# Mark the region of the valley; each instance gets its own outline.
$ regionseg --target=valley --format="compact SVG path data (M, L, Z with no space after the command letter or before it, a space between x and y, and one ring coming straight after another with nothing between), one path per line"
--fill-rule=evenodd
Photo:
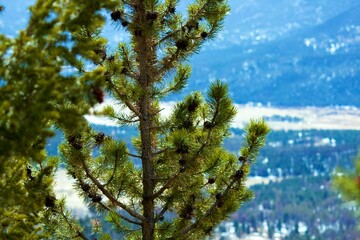
M252 119L264 118L270 125L273 130L288 130L315 129L360 130L360 108L348 106L326 107L314 107L310 106L306 107L276 107L269 105L265 106L260 103L255 103L251 102L246 104L234 104L237 110L237 114L230 127L241 129ZM89 122L96 125L113 126L117 126L117 122L94 115L87 115L86 117ZM163 117L169 117L176 102L171 101L160 103L161 111ZM110 99L107 99L104 103L95 107L94 111L98 111L108 105L116 107L116 103Z

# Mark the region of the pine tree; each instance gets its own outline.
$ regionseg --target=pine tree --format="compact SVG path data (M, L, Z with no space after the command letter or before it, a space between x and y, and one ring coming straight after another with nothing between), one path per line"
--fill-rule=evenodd
M81 63L78 58L90 60L97 56L92 52L94 45L103 44L103 39L82 39L79 32L85 28L97 29L103 25L104 20L99 11L104 8L113 8L113 3L104 1L97 3L86 1L38 1L30 8L31 16L27 28L21 31L16 38L10 38L0 33L0 239L32 239L41 238L42 226L44 219L43 210L52 205L54 194L52 188L54 171L58 163L58 159L47 157L45 151L46 139L54 135L51 125L55 122L68 126L76 126L79 118L88 111L92 103L97 101L92 92L93 85L97 83L102 72L101 68L95 68L87 73L75 76L63 74L63 66L74 67L79 67ZM65 108L70 104L79 106L75 109ZM6 9L2 6L0 11L14 11L17 9Z
M36 195L43 198L37 202L37 210L45 206L46 211L41 213L42 218L28 224L42 223L46 227L37 233L48 238L65 239L70 237L88 239L65 208L65 199L57 200L51 191L52 175L56 160L47 160L44 151L44 143L51 134L49 128L52 124L64 132L66 140L60 147L61 158L68 172L76 180L76 188L90 206L105 214L107 219L117 230L126 233L128 238L153 239L200 239L207 235L242 204L252 198L252 194L244 184L260 147L264 145L269 128L262 120L251 121L247 127L239 157L225 150L222 140L230 135L229 126L236 112L229 96L227 86L219 81L214 81L205 97L195 91L176 105L170 117L163 117L160 103L166 96L179 92L186 86L191 70L186 60L200 49L204 42L215 38L229 9L226 0L198 0L187 7L187 13L178 12L178 0L140 0L96 1L38 0L32 11L32 17L28 27L14 42L1 35L1 77L6 83L0 88L1 112L5 114L1 119L0 149L5 149L1 163L21 157L22 177L26 183L46 174L45 180L36 180L44 185ZM139 135L133 138L133 145L131 149L122 141L118 141L92 129L83 116L97 102L103 102L105 94L117 100L117 106L108 106L96 114L115 120L121 126L128 125L138 128ZM120 43L115 51L109 51L105 40L100 36L103 19L99 13L100 8L106 8L116 30L121 27L131 35L130 43ZM74 72L66 75L61 71L64 65L74 67ZM35 176L25 167L29 162L36 167ZM141 159L141 167L134 166L134 159ZM12 169L3 169L3 173L11 173ZM101 239L109 239L109 235L103 234ZM34 187L23 191L33 192ZM21 200L18 206L25 206ZM15 91L19 96L11 96ZM9 57L9 49L13 50Z

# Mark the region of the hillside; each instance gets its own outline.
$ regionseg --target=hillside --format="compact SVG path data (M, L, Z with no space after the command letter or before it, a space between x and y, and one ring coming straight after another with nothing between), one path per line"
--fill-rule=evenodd
M360 6L347 10L331 18L319 25L303 27L298 31L294 31L288 36L265 42L249 45L234 45L226 49L209 50L194 57L193 62L194 70L192 86L201 89L208 84L208 80L219 78L228 81L233 91L233 97L237 103L258 102L280 106L322 106L347 105L360 106L360 93L359 58L360 42L359 38L360 26L360 18L358 14ZM217 56L227 56L221 58Z

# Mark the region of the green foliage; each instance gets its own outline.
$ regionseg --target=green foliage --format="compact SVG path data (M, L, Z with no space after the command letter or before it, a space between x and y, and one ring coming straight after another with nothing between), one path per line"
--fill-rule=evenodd
M358 154L358 155L354 162L354 167L353 171L347 171L342 169L338 169L336 173L334 174L333 179L333 184L336 189L341 193L344 200L349 201L354 201L358 206L360 203L360 154Z
M47 158L45 150L46 139L53 135L51 124L56 123L60 125L77 125L78 118L87 112L96 99L93 95L93 86L101 83L101 68L97 68L90 72L84 73L64 73L64 67L69 68L76 67L80 64L78 59L89 60L93 58L92 53L93 46L105 41L101 39L86 38L78 39L79 31L86 29L96 29L103 25L103 17L98 13L101 8L113 6L110 1L103 1L95 4L88 1L64 1L41 0L30 8L31 16L27 28L19 33L17 37L13 39L0 35L0 175L0 187L1 191L0 200L1 209L0 230L1 238L9 239L30 238L38 238L43 218L40 213L45 207L45 197L51 193L52 174L57 162ZM63 108L68 104L85 106L71 109ZM15 9L6 9L6 11L15 11Z
M161 115L160 102L165 96L183 89L190 74L190 67L183 62L201 47L205 40L214 38L221 27L224 18L229 9L226 0L198 0L188 6L187 15L176 11L178 1L157 1L153 0L137 1L38 0L31 10L29 26L14 40L1 35L0 62L0 77L4 82L0 89L0 144L2 165L8 164L1 174L7 174L0 183L6 185L17 165L22 171L20 177L9 185L24 184L26 189L18 188L25 197L14 202L8 207L11 211L18 206L27 214L30 210L24 202L28 201L35 213L34 221L29 215L20 215L27 228L7 227L1 232L7 236L13 228L17 235L29 233L52 239L87 238L66 209L64 200L57 200L52 191L52 174L57 162L48 158L44 150L46 139L53 134L50 126L55 126L64 133L65 140L59 149L60 157L70 176L75 179L75 187L88 205L100 213L107 215L107 220L131 239L199 239L211 234L213 228L238 208L242 203L251 199L253 195L244 184L259 150L264 144L270 128L261 120L251 121L247 127L240 158L224 149L222 140L229 135L228 128L236 113L225 84L218 81L212 83L206 98L195 91L176 105L170 117L166 118ZM129 150L124 141L114 139L92 129L84 118L94 104L103 102L105 92L117 101L117 106L105 108L97 114L117 120L120 127L131 123L138 128L139 136L133 139L133 150ZM131 43L119 43L118 49L112 53L107 52L106 40L99 35L105 18L99 13L101 9L109 9L111 20L120 26L131 35ZM93 234L99 234L101 239L109 239L109 235L101 232L101 225L93 226ZM35 178L24 174L26 164L37 170ZM141 159L141 166L135 166L134 159ZM64 66L71 68L72 72L64 73ZM36 225L43 229L28 230ZM26 197L30 194L36 194L30 200Z

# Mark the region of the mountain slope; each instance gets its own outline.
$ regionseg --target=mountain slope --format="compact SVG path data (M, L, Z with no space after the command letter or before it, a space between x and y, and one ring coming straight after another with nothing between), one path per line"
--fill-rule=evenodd
M347 10L319 25L308 29L304 29L284 38L256 45L248 46L235 45L228 49L215 50L209 50L193 58L194 71L192 80L200 90L213 78L218 78L227 80L233 90L233 96L236 102L245 103L249 101L267 103L282 106L296 106L313 105L317 106L340 105L349 105L360 106L360 16L356 13L360 12L360 5Z
M359 71L360 29L360 6L358 0L293 0L228 0L232 9L224 24L224 29L217 38L203 47L199 54L191 58L193 73L187 91L205 89L209 86L209 81L218 78L229 82L235 102L240 103L254 102L269 103L279 106L306 106L351 105L360 107L360 75ZM5 10L0 16L0 31L6 35L15 36L17 31L26 26L28 15L27 7L35 0L4 1ZM109 39L109 49L115 49L118 41L128 41L128 36L123 29L108 23L103 34ZM185 11L186 6L194 0L182 0L177 11ZM177 95L170 100L178 100L181 96Z

